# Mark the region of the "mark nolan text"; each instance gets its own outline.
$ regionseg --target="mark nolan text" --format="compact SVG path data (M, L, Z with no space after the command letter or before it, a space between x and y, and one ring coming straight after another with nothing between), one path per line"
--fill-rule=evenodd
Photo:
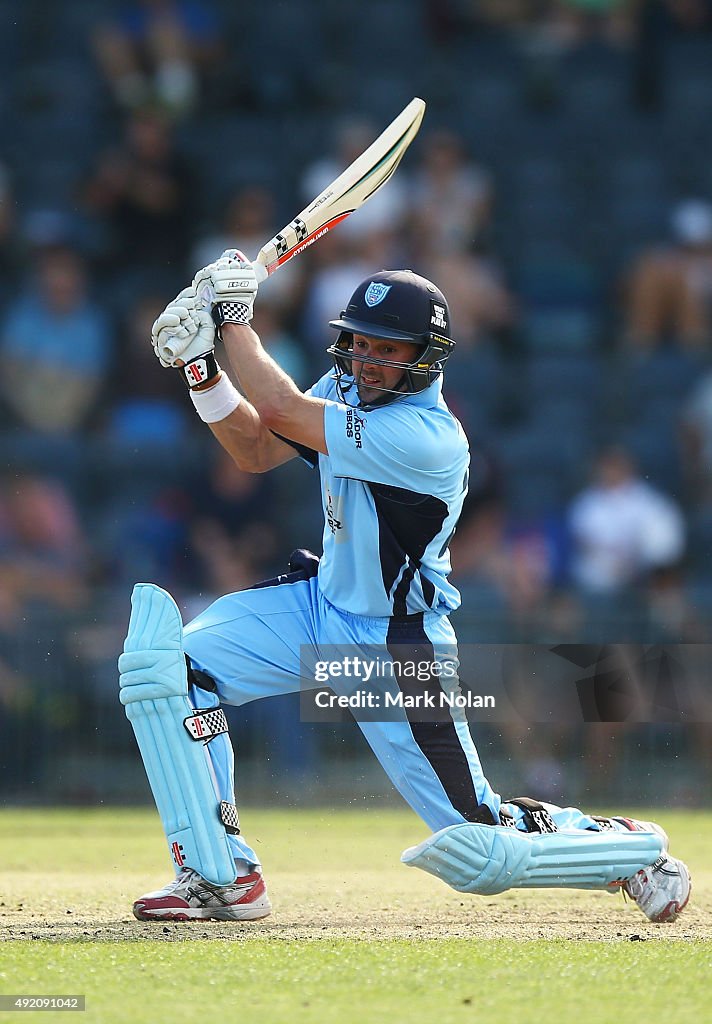
M348 695L339 695L319 690L315 695L315 703L318 708L368 709L393 708L414 709L441 708L478 709L496 707L495 697L491 695L481 695L470 692L452 692L427 693L411 695L400 692L379 694L372 691L358 690Z

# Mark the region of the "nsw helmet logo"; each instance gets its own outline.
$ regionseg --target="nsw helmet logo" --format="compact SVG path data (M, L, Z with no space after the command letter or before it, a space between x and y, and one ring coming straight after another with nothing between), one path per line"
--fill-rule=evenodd
M392 286L375 282L371 282L366 290L364 298L365 302L368 307L374 307L383 301L390 290Z

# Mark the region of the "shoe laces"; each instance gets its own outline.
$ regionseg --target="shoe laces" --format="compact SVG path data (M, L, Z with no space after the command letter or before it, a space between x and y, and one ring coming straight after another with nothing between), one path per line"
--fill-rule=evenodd
M640 870L628 879L623 887L623 892L630 896L631 899L637 902L644 894L646 886L651 883L653 873L664 866L669 860L666 854L662 854L653 864Z
M174 889L179 886L190 881L191 877L197 873L192 869L188 867L183 867L175 878L166 888Z
M624 896L624 900L630 899L637 902L644 892L644 888L649 880L643 868L624 883L621 889Z

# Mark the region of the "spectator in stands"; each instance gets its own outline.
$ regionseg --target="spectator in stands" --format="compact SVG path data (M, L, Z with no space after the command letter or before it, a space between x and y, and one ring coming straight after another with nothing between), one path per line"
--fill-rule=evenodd
M461 138L453 133L442 131L430 135L424 142L420 168L416 171L412 192L412 216L411 225L415 253L425 246L429 252L444 255L469 251L483 244L491 218L493 194L491 178L488 172L468 158Z
M195 107L199 97L201 75L210 69L221 56L219 17L210 2L189 0L130 0L120 6L113 21L105 22L95 32L93 41L95 53L117 104L123 108L135 109L149 103L158 103L175 116L185 114Z
M190 261L191 266L203 266L217 259L226 249L234 247L239 243L242 250L252 259L265 242L274 235L277 228L277 216L275 208L275 197L269 189L258 184L240 186L222 202L216 205L220 219L219 223L211 225L207 232L196 240L191 252ZM297 264L291 260L284 269L289 273L289 268Z
M673 24L683 31L698 32L709 31L712 27L712 6L708 0L663 0L663 5L666 9Z
M133 447L144 442L153 443L158 451L161 445L170 447L183 438L188 426L183 404L172 383L161 369L147 340L150 336L153 322L171 296L163 293L149 292L137 298L128 316L119 325L121 341L121 358L112 379L105 421L107 438L115 445L127 445ZM165 458L165 448L156 457Z
M625 335L631 345L647 350L666 341L692 348L708 347L712 338L712 203L691 198L674 207L671 220L673 235L672 244L644 251L631 270L625 314Z
M89 214L107 231L106 253L109 270L144 286L148 281L169 291L178 290L184 270L183 265L189 245L193 189L193 177L187 164L177 151L173 132L165 117L156 111L145 109L131 115L126 123L123 143L106 151L100 158L97 168L85 186L84 197Z
M225 249L237 246L251 259L255 257L261 248L281 227L276 209L275 197L271 191L263 186L252 184L237 189L224 205L217 202L216 206L221 212L221 222L197 240L192 250L190 267L204 266L218 258ZM278 274L273 275L261 285L261 296L267 305L279 307L281 311L292 314L300 296L304 270L304 260L294 258L282 266Z
M712 373L708 372L699 381L682 410L683 452L692 501L708 504L712 502Z
M688 500L693 507L703 511L712 509L712 371L708 369L701 377L681 408L680 419L683 461L688 492Z
M111 328L106 316L89 298L87 276L83 262L78 253L69 249L51 248L36 254L32 275L26 280L24 292L8 309L0 338L0 355L3 369L0 378L0 393L21 425L40 432L68 434L80 428L94 407L108 371L111 348Z
M469 0L474 16L482 23L507 29L518 37L535 38L540 45L563 50L572 48L592 39L602 39L615 43L625 42L630 38L632 17L638 4L629 4L626 0L540 0L536 3L526 0Z
M458 325L458 355L467 355L484 340L498 337L513 326L516 316L516 303L495 261L481 254L454 249L432 249L424 238L422 248L418 252L418 268L432 280L448 281L448 298L453 323Z
M341 224L338 229L324 236L309 252L299 257L309 269L303 305L300 333L311 356L321 361L324 350L330 343L328 323L339 303L343 303L343 296L351 294L361 280L377 266L389 266L380 247L380 236L376 235L358 241L351 238L341 230Z
M503 500L503 484L496 464L480 450L472 459L470 492L465 502L459 525L452 542L452 559L455 578L464 591L474 588L491 595L491 605L507 609L509 617L508 626L516 628L526 621L531 626L540 615L547 616L548 603L561 573L563 539L555 521L514 522ZM552 614L547 617L552 635L559 627Z
M618 592L630 586L652 582L675 570L682 558L685 548L685 524L681 511L671 498L652 487L637 475L631 456L624 449L613 447L602 451L595 464L592 483L575 498L569 509L568 518L573 547L571 569L572 580L582 591L601 596Z
M29 608L43 607L58 610L70 610L79 606L86 597L87 576L89 561L77 510L68 492L60 482L32 475L8 476L0 482L0 629L16 628Z
M272 480L264 475L246 473L239 469L228 454L221 449L214 451L203 478L195 483L194 492L197 498L191 522L189 542L192 556L197 561L197 577L201 582L200 588L204 595L230 593L238 589L253 586L255 580L273 573L273 562L279 547L277 534L272 516Z
M13 285L18 275L18 246L16 236L15 207L12 187L9 173L4 165L0 162L0 302L11 294Z

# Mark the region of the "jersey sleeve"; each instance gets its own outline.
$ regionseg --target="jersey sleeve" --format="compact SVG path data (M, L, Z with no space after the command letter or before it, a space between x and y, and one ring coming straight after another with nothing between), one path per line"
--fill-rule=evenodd
M325 408L325 435L332 473L336 476L417 489L427 476L442 469L443 455L440 449L437 427L432 419L411 408L393 406L367 412L333 401L327 401Z
M333 376L333 371L330 371L325 374L308 389L305 391L305 396L326 399L330 397L334 393Z

